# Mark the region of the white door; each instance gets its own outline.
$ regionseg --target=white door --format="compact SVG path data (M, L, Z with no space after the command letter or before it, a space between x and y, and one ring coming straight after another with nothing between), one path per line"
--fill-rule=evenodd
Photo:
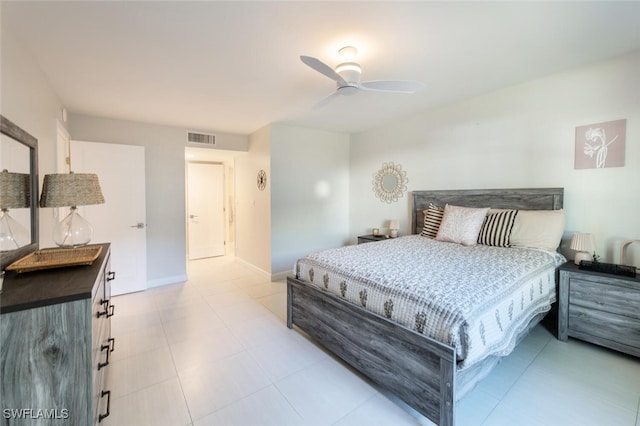
M187 162L187 207L188 245L189 259L193 260L208 257L225 255L224 194L224 168L222 164L195 162Z
M111 268L116 274L112 286L112 295L128 293L146 289L147 264L146 259L146 216L145 193L145 147L126 145L77 141L71 141L71 170L75 172L97 173L106 204L79 207L79 212L93 225L93 234L92 243L110 242L112 251Z

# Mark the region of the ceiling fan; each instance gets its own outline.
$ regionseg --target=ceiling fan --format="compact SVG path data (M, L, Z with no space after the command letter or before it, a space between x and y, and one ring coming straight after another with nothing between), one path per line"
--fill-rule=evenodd
M319 107L325 104L335 97L340 96L349 96L355 94L361 90L394 93L402 93L409 94L414 93L424 88L424 83L413 81L379 80L371 81L360 81L361 69L359 64L352 62L357 53L357 49L351 45L340 49L339 54L346 62L341 63L334 69L318 59L310 56L300 56L301 61L308 66L335 81L337 85L337 90L318 103L315 107Z

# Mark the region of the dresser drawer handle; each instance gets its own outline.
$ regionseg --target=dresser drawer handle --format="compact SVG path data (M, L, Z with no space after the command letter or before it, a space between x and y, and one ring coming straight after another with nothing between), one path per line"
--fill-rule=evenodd
M108 341L110 345L110 352L113 352L115 348L115 338L110 338L106 341Z
M111 304L110 306L109 304L109 313L105 316L108 318L109 318L114 315L115 305Z
M116 275L115 271L112 271L107 274L107 281L111 281L114 280Z
M105 345L102 345L100 350L101 352L106 351L106 361L103 363L98 362L98 370L109 365L109 355L111 351L111 345L109 344Z
M107 406L105 414L99 414L98 418L98 422L100 422L110 415L110 395L111 395L109 390L105 391L103 390L101 393L101 398L102 398L107 395Z
M104 311L99 311L97 314L97 318L100 318L101 316L105 316L109 317L108 309L109 307L109 299L101 299L100 304L103 305L104 305Z

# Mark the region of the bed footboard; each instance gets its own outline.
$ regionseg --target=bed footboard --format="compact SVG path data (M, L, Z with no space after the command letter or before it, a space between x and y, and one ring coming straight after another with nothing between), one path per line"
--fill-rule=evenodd
M296 325L357 370L391 392L430 420L441 426L454 424L455 352L453 348L422 335L333 295L303 283L296 278L287 277L287 326L291 328Z

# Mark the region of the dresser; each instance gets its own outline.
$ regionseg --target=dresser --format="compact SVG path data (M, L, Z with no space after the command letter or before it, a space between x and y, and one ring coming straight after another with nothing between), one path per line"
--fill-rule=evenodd
M0 425L95 425L108 416L110 408L110 392L105 386L110 356L115 347L115 341L111 336L110 319L115 310L110 298L110 281L116 277L110 269L110 244L101 244L102 249L99 257L90 266L75 266L22 273L6 272L0 299L0 391Z
M582 270L571 261L559 268L559 298L558 339L566 342L569 336L640 357L640 277L627 277Z

